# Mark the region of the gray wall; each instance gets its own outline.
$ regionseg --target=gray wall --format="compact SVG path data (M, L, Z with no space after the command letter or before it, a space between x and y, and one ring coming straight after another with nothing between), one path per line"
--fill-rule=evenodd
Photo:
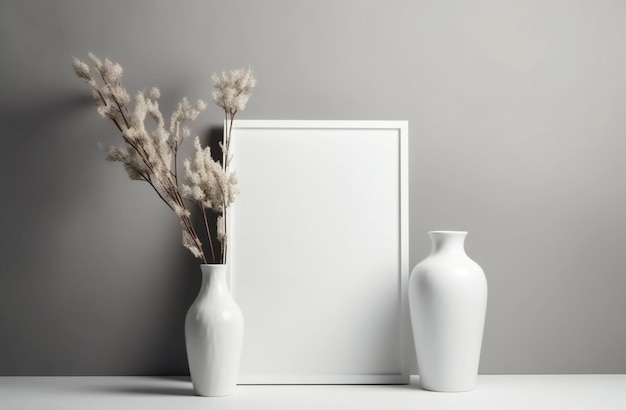
M72 73L71 55L85 58L88 51L122 62L130 90L160 86L164 112L170 112L181 97L210 99L210 73L249 64L257 73L258 87L241 119L333 119L410 120L410 212L411 267L429 252L428 229L468 229L467 252L483 266L489 279L490 296L481 367L481 373L626 373L626 277L624 255L626 240L626 161L626 1L566 1L399 1L318 0L314 1L43 1L5 0L0 3L0 193L0 375L181 374L187 373L182 321L199 283L197 266L180 244L177 221L144 184L128 181L120 166L105 163L96 143L113 144L117 136L112 125L100 120L90 102L85 85ZM214 106L196 122L194 132L204 135L223 118Z

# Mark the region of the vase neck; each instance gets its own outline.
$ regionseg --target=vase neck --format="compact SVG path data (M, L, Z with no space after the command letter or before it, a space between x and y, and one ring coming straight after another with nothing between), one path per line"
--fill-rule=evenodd
M465 254L464 243L467 232L463 231L430 231L429 233L432 245L431 254L440 253L452 253Z
M202 280L201 291L221 293L228 293L227 280L227 266L223 264L201 264Z

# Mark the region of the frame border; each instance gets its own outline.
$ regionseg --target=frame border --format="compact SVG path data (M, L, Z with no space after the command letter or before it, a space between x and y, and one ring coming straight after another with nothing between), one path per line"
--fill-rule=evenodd
M408 304L409 252L409 200L408 127L408 121L388 121L300 120L234 120L233 125L233 138L236 138L236 132L240 129L292 129L297 130L301 129L340 130L353 129L376 130L397 130L399 140L399 192L400 218L399 222L400 242L399 257L400 293L400 335L401 369L400 373L386 374L304 375L290 374L245 374L239 373L238 384L388 384L408 384L410 380L410 366L409 359L413 357L412 352L412 340ZM230 215L236 222L235 212L231 210ZM232 243L229 247L235 253L234 247ZM227 125L224 121L224 131ZM232 228L232 222L228 222ZM231 282L236 280L232 277Z

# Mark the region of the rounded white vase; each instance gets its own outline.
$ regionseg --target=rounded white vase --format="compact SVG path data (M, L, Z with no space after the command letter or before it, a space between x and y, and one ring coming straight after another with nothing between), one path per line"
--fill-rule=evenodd
M244 324L242 312L234 300L228 288L226 279L227 271L226 265L217 264L213 265L203 264L201 268L202 274L202 285L197 297L187 313L185 323L185 336L188 359L191 377L195 393L202 396L222 396L234 393L239 368L244 330Z
M467 232L459 231L429 231L432 244L431 253L413 269L409 279L409 299L410 313L419 371L421 388L428 390L446 392L457 392L473 390L476 385L487 303L487 282L482 268L465 254L464 243Z

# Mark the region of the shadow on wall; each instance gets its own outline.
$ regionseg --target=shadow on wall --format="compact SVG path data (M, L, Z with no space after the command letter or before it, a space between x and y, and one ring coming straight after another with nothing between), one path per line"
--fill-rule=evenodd
M0 173L2 180L3 210L0 214L3 222L2 231L3 235L11 240L4 241L3 251L9 258L37 246L37 236L27 228L31 226L43 231L50 216L44 211L65 204L66 198L70 195L72 188L68 182L68 170L84 170L85 157L76 154L76 143L63 132L62 125L72 120L78 110L91 104L91 97L83 95L68 95L65 99L39 100L27 105L15 105L0 108L4 114L0 126L3 137L3 148L0 152Z
M3 236L0 251L0 328L5 330L0 341L0 375L188 375L184 335L184 316L197 294L201 280L198 263L180 243L180 228L174 215L158 201L149 186L129 181L118 164L106 164L93 135L114 135L112 125L95 117L90 95L69 92L54 99L31 99L31 103L0 107L0 128L4 144L0 156L1 194L0 231ZM222 134L222 128L208 130L207 137L219 153L218 140Z
M81 143L68 135L65 126L91 103L91 97L87 95L67 94L63 99L33 99L32 102L0 107L3 117L0 123L0 132L3 137L3 148L0 152L0 171L2 198L0 217L3 244L0 250L4 266L2 275L6 281L8 275L18 275L22 277L33 273L29 266L46 262L43 249L49 247L49 232L54 220L66 210L73 195L75 174L84 174L89 169L84 165L90 160L81 154Z

